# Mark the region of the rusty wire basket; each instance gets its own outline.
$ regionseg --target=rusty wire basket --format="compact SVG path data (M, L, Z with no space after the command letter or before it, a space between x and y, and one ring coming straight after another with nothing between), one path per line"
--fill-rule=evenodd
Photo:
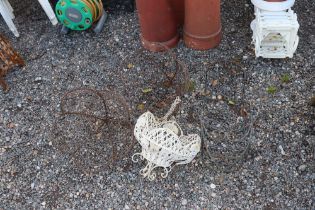
M136 142L133 136L133 128L131 118L131 110L125 98L113 90L108 89L100 90L85 88L79 88L66 92L63 96L60 103L61 115L56 121L51 131L53 135L51 141L54 146L63 156L67 158L70 167L81 172L87 172L105 170L125 169L129 167L131 151Z
M8 85L4 79L10 69L11 69L15 66L24 66L25 64L24 60L21 57L13 48L10 43L4 36L0 34L0 84L5 92L9 90L9 86Z

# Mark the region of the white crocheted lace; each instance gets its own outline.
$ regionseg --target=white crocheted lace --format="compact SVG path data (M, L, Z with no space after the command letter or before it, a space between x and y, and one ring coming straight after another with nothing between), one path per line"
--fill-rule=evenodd
M134 133L135 137L142 147L141 153L137 153L132 156L133 162L138 162L138 159L135 159L135 156L139 155L141 160L146 159L148 162L146 166L140 172L141 176L147 177L151 180L155 180L156 175L153 170L158 167L163 167L165 172L160 175L164 178L166 178L171 170L172 165L186 164L192 161L200 150L201 144L201 139L197 134L183 135L183 131L174 119L171 120L167 120L174 111L178 103L180 103L180 99L177 98L168 112L163 118L159 119L154 116L150 111L146 112L139 117L135 126Z

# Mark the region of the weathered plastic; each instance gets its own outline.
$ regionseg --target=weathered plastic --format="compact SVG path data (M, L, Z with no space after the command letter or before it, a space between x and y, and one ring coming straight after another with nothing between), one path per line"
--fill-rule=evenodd
M138 12L139 19L141 32L141 40L144 47L149 50L154 52L161 51L168 49L162 46L166 46L169 48L175 47L179 40L178 25L176 16L171 5L170 0L136 0L136 4Z
M13 21L14 17L13 10L11 6L8 1L9 0L0 0L0 13L2 16L4 20L16 37L19 37L19 34L17 29Z
M41 5L43 9L53 25L57 25L58 23L58 21L52 8L48 0L38 0L38 1Z
M184 35L184 41L187 47L199 50L207 50L214 47L218 46L221 40L221 30L220 7L220 0L185 0L185 12Z

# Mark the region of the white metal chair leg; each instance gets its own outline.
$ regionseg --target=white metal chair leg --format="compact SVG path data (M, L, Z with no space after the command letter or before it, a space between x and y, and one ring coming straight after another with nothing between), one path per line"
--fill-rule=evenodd
M11 13L10 8L8 8L5 2L1 0L0 1L0 13L8 26L12 32L13 32L16 37L19 37L19 34L16 27L15 28L14 22L13 22L11 17L13 16L9 14Z
M52 8L48 0L38 0L45 12L49 18L52 24L55 25L59 22L58 21Z
M8 10L6 10L10 13L11 19L14 19L15 17L13 12L13 8L12 7L8 1L9 0L3 0L4 4L7 6Z

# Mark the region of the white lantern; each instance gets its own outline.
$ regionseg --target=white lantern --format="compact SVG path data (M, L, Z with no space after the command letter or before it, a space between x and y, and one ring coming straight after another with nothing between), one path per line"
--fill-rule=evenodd
M140 174L147 177L151 180L155 179L156 175L153 170L158 167L163 167L165 172L160 175L165 178L171 170L173 164L179 165L191 162L200 150L201 144L201 138L196 134L184 135L182 130L175 120L167 120L167 119L175 109L176 105L181 101L178 97L165 117L158 119L150 112L146 112L139 117L135 126L134 133L135 137L142 147L142 151L133 155L132 160L137 163L137 161L134 156L139 155L142 160L146 159L148 162L145 168L140 171Z
M294 0L289 0L281 2L269 2L262 0L252 0L252 2L255 6L255 14L256 18L252 21L251 26L253 33L253 43L255 46L255 51L256 57L273 58L284 58L288 57L292 58L294 53L297 48L299 40L298 34L299 25L297 20L297 16L290 8L294 4Z

